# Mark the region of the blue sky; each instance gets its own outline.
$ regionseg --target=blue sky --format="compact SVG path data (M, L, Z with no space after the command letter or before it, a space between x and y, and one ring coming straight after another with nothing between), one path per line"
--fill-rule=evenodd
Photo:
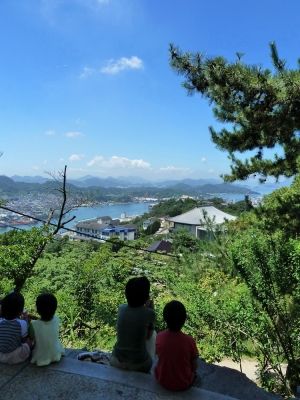
M227 155L214 147L208 132L208 126L221 127L213 119L211 107L198 95L189 98L181 86L182 78L175 75L169 67L168 45L172 42L185 51L203 51L210 55L223 55L229 60L236 60L236 51L245 52L244 62L271 67L269 42L276 40L280 56L288 61L288 66L294 68L299 54L299 24L300 4L298 0L281 1L215 0L205 1L193 0L2 0L0 6L1 61L0 66L0 127L1 131L0 150L3 154L0 160L0 175L45 175L44 171L59 171L67 164L69 178L77 178L88 174L101 177L134 175L150 179L215 178L230 171Z

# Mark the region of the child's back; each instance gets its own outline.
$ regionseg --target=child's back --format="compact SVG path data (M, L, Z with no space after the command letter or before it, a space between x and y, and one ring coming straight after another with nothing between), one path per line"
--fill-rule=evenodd
M4 363L13 364L22 362L28 358L30 354L30 348L26 342L28 334L28 328L27 323L25 320L18 318L21 314L24 306L24 298L19 292L12 292L3 299L2 304L2 318L0 318L0 362Z
M35 339L35 347L33 351L31 363L35 363L39 366L44 366L49 364L52 362L56 362L60 361L62 355L64 355L64 350L59 339L59 322L58 317L54 315L57 307L57 302L55 297L51 294L43 294L38 296L36 304L38 313L42 316L40 320L32 321L29 331L30 337Z
M177 301L172 301L165 306L164 313L164 318L168 325L169 329L165 331L158 333L156 340L156 352L158 356L158 363L155 369L155 377L160 384L167 389L177 391L188 389L192 385L194 378L194 373L197 369L197 360L199 356L195 341L193 338L185 334L180 330L184 323L186 318L186 312L183 304Z

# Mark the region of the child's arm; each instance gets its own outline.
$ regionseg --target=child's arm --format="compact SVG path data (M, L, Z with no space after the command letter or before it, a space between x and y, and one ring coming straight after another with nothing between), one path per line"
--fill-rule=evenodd
M191 366L192 372L196 372L198 367L198 363L199 353L196 345L196 341L193 339L192 338L192 343L191 360Z
M150 330L148 329L146 340L147 338L147 340L151 338L153 334L154 330Z
M192 359L191 362L191 366L192 372L196 372L198 367L198 358L194 359Z
M28 338L28 327L27 322L23 319L18 319L19 324L20 322L21 328L21 343L26 343L26 342Z
M32 314L28 314L28 318L31 320L37 320L40 319L36 316Z
M155 316L154 314L154 318L152 322L148 328L147 336L146 338L147 340L151 338L153 334L155 327ZM146 306L154 311L154 304L153 300L150 300L150 297L145 304Z
M34 328L32 323L30 323L28 329L28 335L29 339L33 340L35 336L35 333Z

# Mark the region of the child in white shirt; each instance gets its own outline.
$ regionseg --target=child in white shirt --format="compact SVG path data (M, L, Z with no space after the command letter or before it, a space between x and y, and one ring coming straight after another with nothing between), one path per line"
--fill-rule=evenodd
M61 343L59 340L59 321L57 316L54 315L57 308L57 300L54 295L45 293L38 296L36 302L37 311L42 318L35 321L32 321L29 327L29 338L35 340L35 346L32 355L31 363L36 363L37 366L43 366L48 365L52 362L58 362L65 353Z

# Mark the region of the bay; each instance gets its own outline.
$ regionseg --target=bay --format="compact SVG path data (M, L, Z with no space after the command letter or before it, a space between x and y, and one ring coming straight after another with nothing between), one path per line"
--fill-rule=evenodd
M76 223L83 220L90 219L103 216L108 216L114 219L120 219L122 213L126 213L126 217L141 215L146 212L148 212L148 206L155 203L151 202L139 202L141 203L118 204L90 207L80 207L71 211L69 214L69 217L75 216L75 219L66 225L67 228L72 229ZM42 225L42 223L38 223L33 225L18 225L16 228L28 230L32 228L32 226L38 227ZM0 234L9 231L15 227L6 227L4 228L0 228Z
M117 204L99 206L91 207L80 207L71 211L68 217L75 216L75 219L66 225L67 228L72 229L76 223L80 221L94 218L104 216L108 216L114 219L121 218L121 213L126 213L126 217L141 215L146 212L148 212L148 206L151 204L155 204L155 202L141 202L137 203ZM236 202L246 199L244 194L228 194L224 193L215 195L215 197L219 197L224 199L228 201L232 199ZM19 225L16 227L0 227L0 234L16 228L21 229L28 230L32 228L32 226L38 227L42 225L42 223L38 223L33 225ZM254 198L261 197L265 194L268 194L274 190L269 188L263 187L259 190L261 194L249 194L249 198L254 197Z

